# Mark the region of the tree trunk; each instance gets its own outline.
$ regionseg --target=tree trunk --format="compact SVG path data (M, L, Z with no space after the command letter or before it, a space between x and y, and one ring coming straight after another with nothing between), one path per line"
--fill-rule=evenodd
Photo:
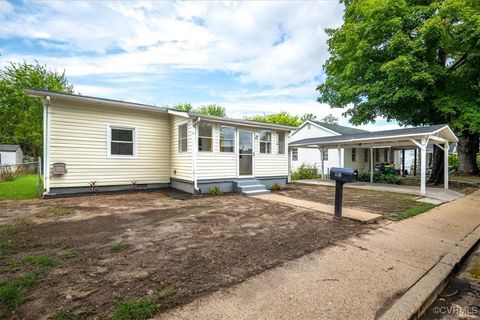
M459 161L459 171L466 174L475 175L479 175L479 169L476 162L476 156L479 151L479 134L473 134L465 132L459 136L458 148L457 146Z
M444 164L444 151L437 146L438 145L433 145L433 159L432 170L431 175L428 181L429 184L438 185L443 184L444 180L444 170L443 172Z

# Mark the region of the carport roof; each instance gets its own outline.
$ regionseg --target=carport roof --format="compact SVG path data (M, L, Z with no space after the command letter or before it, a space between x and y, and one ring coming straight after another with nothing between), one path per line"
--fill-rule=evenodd
M447 140L448 141L459 141L448 125L442 124L440 125L427 126L421 127L405 128L372 132L364 132L334 136L310 138L304 139L290 143L290 146L297 147L316 145L320 146L333 145L356 144L376 142L389 142L405 140L426 136L438 136Z

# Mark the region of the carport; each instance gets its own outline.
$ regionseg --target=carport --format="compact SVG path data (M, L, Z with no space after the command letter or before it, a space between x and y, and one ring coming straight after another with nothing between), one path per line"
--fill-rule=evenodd
M427 144L435 144L441 149L447 152L444 152L444 188L448 190L448 182L449 176L448 165L448 151L450 142L457 142L458 139L448 125L436 125L430 126L389 130L323 137L302 139L289 144L290 162L292 155L292 148L313 148L321 150L324 149L338 149L340 155L341 148L361 148L370 149L370 182L373 183L374 164L373 157L373 153L374 149L379 148L420 149L420 194L426 195L427 156Z

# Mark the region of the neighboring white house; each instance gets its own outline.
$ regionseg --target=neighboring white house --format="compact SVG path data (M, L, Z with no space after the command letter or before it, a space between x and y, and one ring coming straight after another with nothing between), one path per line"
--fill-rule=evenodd
M314 165L317 169L319 174L322 174L322 161L323 163L323 174L328 174L331 167L353 167L361 172L369 170L369 149L359 148L318 149L310 148L297 148L293 147L291 151L292 155L292 170L294 171L304 164ZM294 132L290 136L290 143L310 138L316 138L332 136L348 135L369 132L360 129L322 122L307 120ZM391 161L392 156L388 148L379 148L374 151L375 163L382 163Z
M44 98L44 132L45 184L46 194L63 194L89 191L89 185L95 183L97 191L118 190L128 190L134 188L152 188L171 187L192 193L206 193L215 185L225 192L236 191L245 193L264 192L275 183L286 185L288 173L288 135L295 127L286 126L236 119L208 116L189 112L180 112L167 108L85 96L63 94L46 91L26 90L29 95Z
M5 165L14 165L23 163L23 153L21 148L19 145L1 144L0 145L0 166Z

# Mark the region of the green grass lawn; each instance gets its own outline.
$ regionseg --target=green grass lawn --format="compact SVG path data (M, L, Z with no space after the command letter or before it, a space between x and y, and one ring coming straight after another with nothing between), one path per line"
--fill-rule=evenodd
M38 197L38 187L39 179L37 175L28 175L26 176L20 176L16 179L14 181L0 182L0 201L10 199L15 199L19 200L24 199L32 199Z

